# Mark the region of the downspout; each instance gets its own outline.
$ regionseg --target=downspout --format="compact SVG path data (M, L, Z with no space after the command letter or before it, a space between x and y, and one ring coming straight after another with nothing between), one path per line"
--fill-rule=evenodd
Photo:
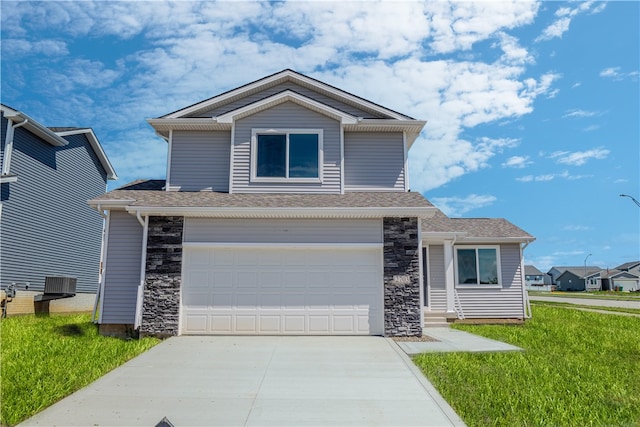
M98 288L96 296L94 303L92 314L92 322L96 323L96 315L98 308L99 301L102 297L104 278L105 259L106 251L106 234L107 224L106 220L108 216L101 208L102 207L98 204L95 208L100 215L105 220L103 223L102 237L100 259L99 269Z
M520 255L521 259L520 263L521 275L520 273L521 278L521 282L523 303L523 313L524 319L531 318L532 314L526 286L524 270L524 257L523 253L526 248L531 242L524 242L520 248Z
M455 311L455 307L454 294L455 290L454 251L454 246L457 240L457 235L454 234L451 244L445 244L445 253L444 255L445 261L450 261L445 266L445 279L446 301L446 310L447 316L452 315ZM450 264L451 271L449 274L449 265Z
M6 136L5 137L5 143L4 156L2 166L1 175L4 176L9 174L12 154L13 148L13 138L15 129L24 125L28 124L28 119L24 119L22 122L15 124L10 118L6 118L8 119Z
M143 220L139 211L137 211L136 216L138 220L143 226L142 247L141 253L140 280L137 290L136 307L134 322L134 329L139 329L141 325L144 289L146 274L146 259L147 247L149 215L146 215Z

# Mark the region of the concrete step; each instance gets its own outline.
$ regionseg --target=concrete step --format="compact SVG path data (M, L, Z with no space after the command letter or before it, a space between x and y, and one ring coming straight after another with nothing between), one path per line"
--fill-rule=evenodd
M424 311L424 323L423 327L445 327L449 326L445 313L432 312Z

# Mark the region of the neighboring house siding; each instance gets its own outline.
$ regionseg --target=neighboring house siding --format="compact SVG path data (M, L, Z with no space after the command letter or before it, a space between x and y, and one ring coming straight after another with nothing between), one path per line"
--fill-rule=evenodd
M230 132L201 132L174 131L171 144L170 165L170 179L169 186L174 187L182 191L195 191L210 190L224 192L228 192L229 184L230 140Z
M493 288L476 289L462 288L457 289L465 317L470 318L524 318L523 305L521 264L520 255L520 247L516 244L500 246L500 255L502 287L497 289Z
M377 219L365 220L345 220L263 219L259 220L239 219L224 219L186 218L185 223L184 242L260 243L382 243L382 221Z
M445 281L444 258L444 247L441 245L430 245L428 248L428 267L427 265L429 276L429 294L430 298L428 302L429 308L433 311L446 311L446 298Z
M234 168L233 173L232 191L239 193L276 193L280 192L311 193L340 193L340 126L339 122L328 117L305 108L291 102L287 102L239 120L235 124L235 137L233 157ZM251 172L251 145L252 129L286 129L284 128L317 129L323 129L323 183L262 183L250 182Z
M92 293L97 291L103 221L99 213L88 206L87 201L105 192L106 185L106 174L85 136L81 134L65 137L69 144L62 147L54 147L22 128L17 128L15 132L10 173L18 175L18 182L2 184L2 207L0 231L0 260L1 282L3 288L15 281L22 290L25 283L29 282L29 290L43 291L45 276L68 276L77 278L76 292ZM2 118L3 140L7 121Z
M105 283L103 299L101 324L133 324L135 319L135 313L137 294L137 288L140 283L143 229L136 217L122 211L111 211L109 217L108 238L106 252L106 262L104 272L104 279Z
M344 148L345 190L365 191L378 190L391 190L404 191L404 182L405 178L404 167L404 146L402 133L384 133L364 132L362 133L345 133L344 140Z
M234 101L198 115L198 117L216 117L228 112L242 107L286 90L291 90L312 99L334 108L345 112L356 117L371 118L384 118L384 115L370 113L334 99L310 89L304 87L291 82L283 83Z

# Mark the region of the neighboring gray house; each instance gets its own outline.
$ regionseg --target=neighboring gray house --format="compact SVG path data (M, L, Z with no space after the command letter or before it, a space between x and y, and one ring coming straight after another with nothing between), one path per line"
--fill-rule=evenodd
M90 200L91 205L107 215L103 279L100 290L100 329L102 334L123 334L137 328L141 335L218 334L353 334L399 336L421 336L425 317L440 319L457 318L522 319L527 316L522 249L535 238L503 219L449 219L418 193L409 192L407 154L426 122L417 120L291 70L285 70L148 122L168 143L167 181L138 181Z
M545 277L550 277L542 272L532 265L524 265L525 273L525 282L527 290L544 291L551 291L551 285L545 282Z
M103 220L99 213L87 206L86 200L102 194L106 189L106 181L117 177L92 130L75 128L47 128L25 114L1 104L0 157L1 161L0 240L0 284L2 289L15 282L21 291L29 284L29 291L43 292L45 276L66 276L77 278L77 292L95 294L98 288Z
M588 266L586 267L553 267L552 270L563 271L554 279L554 283L558 291L585 291L585 278L591 277L592 281L589 289L594 290L598 284L593 277L595 273L599 273L602 269L596 266ZM551 269L549 274L552 274Z

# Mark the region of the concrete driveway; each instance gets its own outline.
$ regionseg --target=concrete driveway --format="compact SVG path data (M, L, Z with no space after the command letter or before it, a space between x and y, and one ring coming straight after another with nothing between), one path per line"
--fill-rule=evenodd
M21 424L25 426L41 425L124 426L155 426L165 417L175 426L286 426L321 425L440 426L465 425L393 341L379 337L203 337L183 336L169 339Z

